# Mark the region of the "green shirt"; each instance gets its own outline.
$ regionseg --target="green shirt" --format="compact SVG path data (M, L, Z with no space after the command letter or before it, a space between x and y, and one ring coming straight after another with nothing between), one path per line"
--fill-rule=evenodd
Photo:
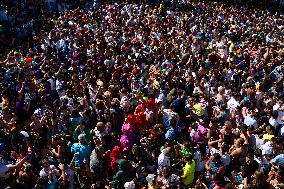
M183 147L181 147L182 153L182 157L184 157L189 154L190 155L192 156L193 155L193 151L191 149L187 149Z

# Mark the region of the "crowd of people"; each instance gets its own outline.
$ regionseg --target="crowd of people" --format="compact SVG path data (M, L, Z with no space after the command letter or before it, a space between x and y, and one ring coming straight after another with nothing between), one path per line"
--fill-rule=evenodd
M0 58L1 58L8 53L10 49L14 49L23 48L30 46L31 36L38 32L39 28L49 31L46 25L41 25L50 20L57 17L58 12L71 9L79 6L82 7L86 7L91 5L92 1L90 0L70 1L72 0L35 0L1 0L0 5Z
M0 188L13 188L20 189L89 188L98 189L105 188L124 189L156 188L167 189L183 188L208 189L245 189L284 188L284 76L284 44L283 13L269 11L250 4L242 5L208 1L182 0L155 4L141 3L97 3L95 9L85 10L79 8L63 12L59 16L44 20L41 28L34 32L30 47L14 48L0 63L0 86L1 98L0 114Z

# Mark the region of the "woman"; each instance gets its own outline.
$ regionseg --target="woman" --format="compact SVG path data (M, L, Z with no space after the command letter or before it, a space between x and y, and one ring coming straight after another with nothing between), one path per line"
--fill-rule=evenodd
M248 136L246 132L244 131L242 131L244 137L243 138L241 137L235 140L235 144L233 145L229 151L230 154L232 158L232 163L233 165L237 165L241 163L243 163L244 159L245 155L246 156L248 149Z
M205 183L205 176L204 175L200 175L197 180L195 185L194 189L208 189L208 188Z
M30 124L30 128L33 132L41 134L42 133L42 129L40 128L42 128L42 124L44 120L44 118L40 118L40 116L36 114L35 113L32 117L32 123Z
M138 167L146 165L145 164L145 159L143 155L142 154L140 147L138 145L134 144L132 148L131 153L128 158L132 164L134 168L135 167L138 168Z
M64 143L60 135L56 135L52 137L52 144L53 148L51 148L51 151L54 157L61 160L64 160L64 157L68 156L67 155L67 148Z

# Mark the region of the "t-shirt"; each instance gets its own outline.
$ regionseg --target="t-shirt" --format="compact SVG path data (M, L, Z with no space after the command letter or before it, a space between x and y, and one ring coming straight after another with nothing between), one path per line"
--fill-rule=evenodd
M5 164L1 165L0 166L0 176L1 178L6 177L6 171L7 173L9 169L8 165L3 165Z
M163 152L159 155L158 160L158 168L157 172L160 173L160 171L161 171L163 167L169 167L170 165L170 160L169 156L166 156Z
M266 142L263 146L262 144L261 150L262 148L262 155L271 155L273 152L273 146L272 146L270 141Z
M184 157L189 154L189 155L193 155L193 151L191 149L187 149L183 147L181 147L182 153L182 157Z
M221 158L222 163L223 161L224 166L228 166L230 164L231 160L231 158L229 154L223 154Z
M50 165L50 166L49 170L42 169L39 174L41 178L44 177L45 177L49 176L49 172L53 170L54 170L59 173L59 170L57 169L56 168L54 165ZM57 178L55 174L53 172L52 175L53 182L57 182Z
M200 151L196 151L195 153L194 151L194 159L196 163L196 166L195 171L198 172L203 171L205 167L205 160L206 159L202 158Z
M259 166L258 162L255 160L253 160L252 163L245 165L244 168L245 176L249 178L253 175L256 170L258 170Z
M91 153L91 151L90 147L84 144L74 143L71 147L71 151L73 154L79 152L79 156L77 158L74 163L75 163L75 167L80 167L82 165L84 158L89 157Z
M277 156L271 160L271 163L275 163L277 165L284 165L284 154L281 154Z
M186 165L182 168L183 170L183 175L187 176L186 177L186 178L181 181L186 185L188 185L192 183L194 179L195 166L195 162L193 159L191 165L190 163L186 163Z
M170 140L174 140L176 135L176 133L174 129L172 128L171 128L166 132L165 137L166 139Z
M69 183L69 188L74 188L75 182L74 184L75 180L74 179L75 171L73 171L73 170L69 168L65 170L65 175L66 173L68 178L67 179Z

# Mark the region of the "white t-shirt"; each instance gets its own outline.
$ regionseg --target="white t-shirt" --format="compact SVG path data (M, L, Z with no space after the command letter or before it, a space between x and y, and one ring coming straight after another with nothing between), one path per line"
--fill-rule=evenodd
M271 144L271 141L266 142L263 146L262 144L261 150L262 148L262 154L265 155L271 155L273 152L273 148Z
M170 160L169 156L166 156L163 152L159 155L158 160L158 168L157 173L160 174L160 170L161 171L163 167L169 167L170 165Z
M270 125L274 127L274 128L278 126L279 125L277 121L276 121L272 116L269 120Z
M59 173L59 170L57 169L56 168L54 165L50 165L50 168L47 170L46 170L43 168L40 172L40 174L39 174L41 178L44 177L45 177L49 176L49 172L54 170L55 172ZM56 182L57 182L57 178L55 174L53 173L52 172L53 181Z
M63 87L64 81L56 80L55 86L57 91L58 90L61 89Z
M240 104L237 100L236 102L236 99L234 97L230 97L230 98L227 103L227 108L231 110L241 105Z
M206 150L206 154L209 155L213 155L217 153L219 153L219 152L216 148L212 147L213 148L207 148Z

